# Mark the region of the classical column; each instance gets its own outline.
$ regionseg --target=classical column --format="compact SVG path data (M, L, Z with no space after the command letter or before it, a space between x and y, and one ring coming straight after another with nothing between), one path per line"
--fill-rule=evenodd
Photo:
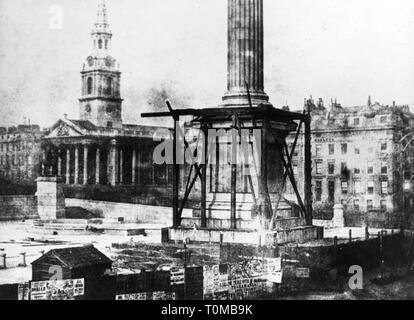
M133 186L136 182L136 167L137 163L136 150L133 150L132 157L132 181L131 179Z
M62 176L62 158L60 154L58 157L58 170L57 174L59 178L60 177Z
M119 153L119 180L120 184L123 184L123 156L124 154L122 148Z
M96 184L100 184L100 150L98 147L96 150L96 171L95 176L96 174L95 182Z
M83 168L83 183L85 186L88 182L88 146L84 145L84 151Z
M66 184L70 184L70 149L67 149L66 152Z
M77 145L75 148L75 172L74 183L75 185L79 184L79 149Z
M111 140L109 153L108 162L108 180L110 185L112 186L116 186L118 182L118 167L119 169L118 162L118 154L119 156L117 142L114 138L113 140Z
M268 104L269 98L264 91L264 83L263 26L263 0L228 0L228 77L227 92L223 98L224 105L228 107L249 106L249 101L248 90L250 93L251 100L253 107L262 104Z

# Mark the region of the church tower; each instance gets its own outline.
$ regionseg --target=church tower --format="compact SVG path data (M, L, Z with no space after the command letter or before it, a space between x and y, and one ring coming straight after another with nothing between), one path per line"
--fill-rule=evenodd
M79 99L80 103L80 120L87 120L99 127L116 128L122 128L122 100L120 94L120 81L121 73L119 70L119 65L116 61L110 54L112 35L108 22L105 0L99 0L97 19L95 26L92 32L93 48L92 54L88 56L81 72L82 78L82 97Z

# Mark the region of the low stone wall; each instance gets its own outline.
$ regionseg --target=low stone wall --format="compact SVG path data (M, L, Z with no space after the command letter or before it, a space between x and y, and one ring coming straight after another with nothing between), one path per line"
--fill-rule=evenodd
M135 204L119 203L78 199L66 199L66 207L80 207L89 211L103 218L110 219L124 218L125 223L159 224L169 228L172 224L172 207L167 207L151 206ZM191 214L191 210L184 210L184 214Z
M0 196L0 221L20 220L25 219L38 219L37 204L37 200L35 196L30 195L28 196Z

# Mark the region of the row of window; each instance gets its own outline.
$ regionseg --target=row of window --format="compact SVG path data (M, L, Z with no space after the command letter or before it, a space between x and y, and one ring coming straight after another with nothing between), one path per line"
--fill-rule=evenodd
M380 119L380 123L383 124L387 123L388 119L388 117L386 116L381 116ZM361 119L359 118L354 118L353 120L353 124L356 126L360 125L361 123Z
M323 144L316 144L316 156L323 156ZM344 155L348 154L349 149L348 147L348 143L342 143L341 146L341 154ZM328 154L331 155L335 155L335 144L328 144ZM381 152L386 152L388 149L388 144L387 142L383 142L382 144L381 142L380 148ZM354 154L358 155L361 154L361 148L355 146L354 150ZM374 148L370 146L367 150L369 154L373 154L374 152Z
M33 160L32 156L28 155L24 156L25 155L18 155L17 158L14 154L10 157L9 155L3 156L2 154L0 157L0 165L4 166L7 165L15 165L13 166L20 165L33 165Z
M375 189L375 181L368 181L365 191L362 185L362 181L353 181L353 194L362 194L366 193L370 195L374 195L376 190ZM335 202L335 191L336 187L335 185L335 181L328 181L328 202ZM316 201L320 202L322 199L323 190L322 189L322 180L317 180L315 184L315 193ZM389 181L381 181L380 189L376 192L382 195L385 196L389 194ZM352 193L349 187L349 181L341 181L341 191L343 195Z
M31 179L35 178L35 172L31 171L25 171L20 171L16 172L12 171L0 171L0 179L5 180L15 181L17 178L17 180L26 179Z
M315 170L317 175L323 175L323 167L324 165L323 160L317 160L316 162L316 166ZM329 162L328 160L328 174L330 175L334 175L338 172L335 171L335 162L334 160L330 160ZM384 175L388 174L388 164L387 162L383 162L381 163L380 172L383 176ZM367 174L369 175L373 175L375 171L375 169L374 164L368 162L367 167ZM346 162L341 162L341 168L340 172L342 175L345 171L348 172L348 167ZM357 175L361 174L361 168L353 168L353 173Z
M377 209L375 202L372 200L367 200L366 203L366 209L367 211L374 210L376 207ZM360 211L361 209L361 204L359 199L354 199L352 203L355 211ZM379 207L380 210L383 211L387 211L387 200L380 200ZM342 200L341 202L345 209L348 209L348 204L347 200Z
M30 149L33 147L33 142L25 141L20 141L22 142L14 143L0 143L0 152L19 151L27 148Z

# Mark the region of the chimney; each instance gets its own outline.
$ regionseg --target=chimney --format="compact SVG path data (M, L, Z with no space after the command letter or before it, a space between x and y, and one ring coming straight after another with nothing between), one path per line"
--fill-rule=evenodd
M269 98L264 91L264 43L263 32L263 0L228 0L228 72L227 91L223 98L223 104L227 107L249 107L250 101L254 107L260 104L269 104Z

